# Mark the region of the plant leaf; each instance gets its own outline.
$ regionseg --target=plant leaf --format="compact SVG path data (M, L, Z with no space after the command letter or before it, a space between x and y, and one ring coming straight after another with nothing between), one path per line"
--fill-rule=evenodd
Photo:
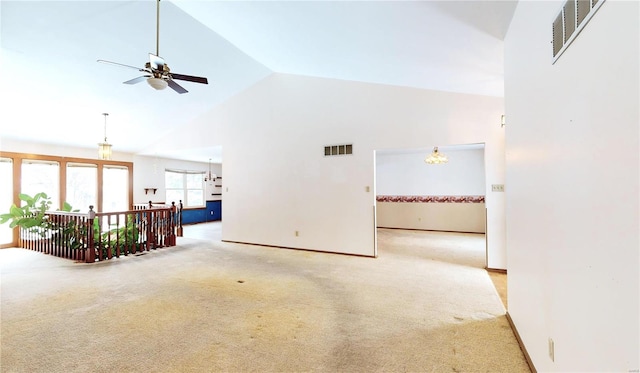
M31 228L40 225L40 221L37 219L29 218L25 218L24 220L23 218L20 224L20 225L25 228Z
M34 198L26 194L21 193L20 195L19 193L19 199L26 202L33 201L34 199Z
M10 209L10 213L13 217L18 218L20 218L24 216L25 215L25 211L21 208L17 207L14 203L14 205L12 205Z
M1 215L0 216L0 224L3 224L10 220L14 218L12 214L3 214Z

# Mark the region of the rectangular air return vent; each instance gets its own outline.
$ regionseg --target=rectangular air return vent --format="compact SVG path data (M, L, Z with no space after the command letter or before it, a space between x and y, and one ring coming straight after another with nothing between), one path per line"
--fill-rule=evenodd
M606 0L567 0L562 7L552 23L552 43L553 63L555 63L560 56L568 47L586 25L595 13Z
M335 145L325 146L324 149L324 155L326 156L345 155L349 155L353 154L353 144L346 144L342 145Z

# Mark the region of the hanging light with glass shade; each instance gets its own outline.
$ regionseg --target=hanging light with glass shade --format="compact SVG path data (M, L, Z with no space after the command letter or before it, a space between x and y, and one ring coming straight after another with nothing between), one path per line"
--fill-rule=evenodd
M112 155L112 145L107 142L106 125L108 113L103 113L104 119L104 142L98 144L98 155L99 159L104 160L110 160Z
M424 161L428 164L443 164L448 163L448 159L446 155L443 154L438 151L438 147L434 147L432 153L427 156Z

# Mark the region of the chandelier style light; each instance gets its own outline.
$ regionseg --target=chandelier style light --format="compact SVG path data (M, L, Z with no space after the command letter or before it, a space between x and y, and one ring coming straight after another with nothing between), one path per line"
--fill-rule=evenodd
M204 181L207 182L207 181L211 182L216 179L217 175L212 173L211 168L211 157L209 160L209 167L208 176L209 177L205 176Z
M104 142L98 144L98 155L99 159L104 160L110 160L112 155L112 145L107 142L106 126L107 116L110 114L106 113L103 113L104 119Z
M433 152L426 157L424 161L428 164L441 164L448 163L448 159L446 155L443 154L438 151L438 147L434 147Z

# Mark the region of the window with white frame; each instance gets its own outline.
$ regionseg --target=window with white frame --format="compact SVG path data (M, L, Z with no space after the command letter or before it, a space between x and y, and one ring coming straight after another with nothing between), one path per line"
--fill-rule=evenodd
M184 208L193 207L205 207L204 190L204 172L195 171L165 170L165 180L166 198L165 202L169 204L174 201L178 205L181 199Z

